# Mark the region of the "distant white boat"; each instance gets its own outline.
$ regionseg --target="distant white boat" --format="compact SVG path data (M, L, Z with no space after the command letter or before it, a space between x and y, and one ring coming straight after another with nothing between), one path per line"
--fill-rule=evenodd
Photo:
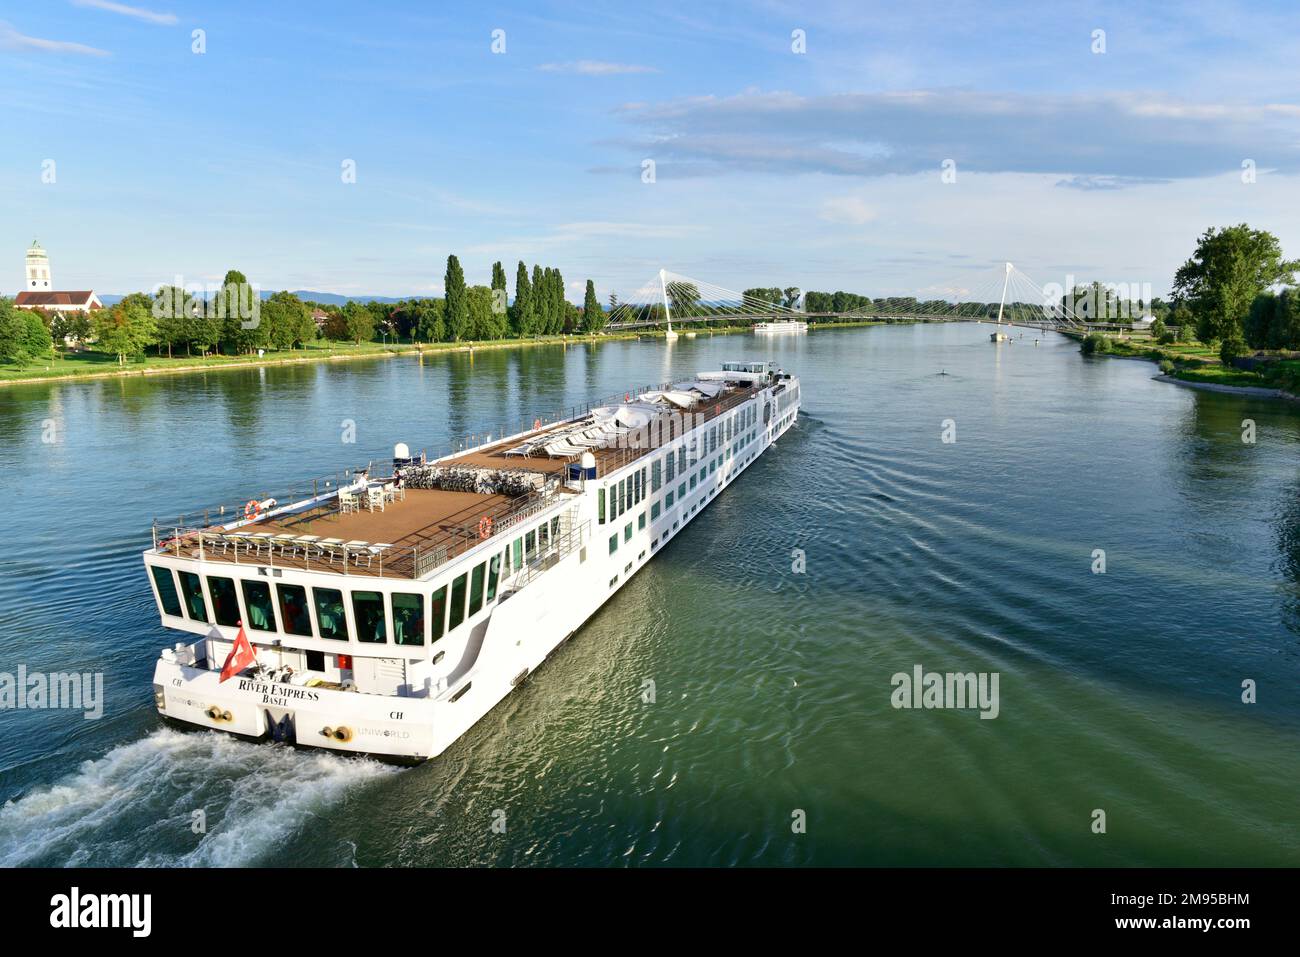
M808 326L806 322L794 320L777 320L779 321L757 323L754 327L754 333L765 334L806 333Z

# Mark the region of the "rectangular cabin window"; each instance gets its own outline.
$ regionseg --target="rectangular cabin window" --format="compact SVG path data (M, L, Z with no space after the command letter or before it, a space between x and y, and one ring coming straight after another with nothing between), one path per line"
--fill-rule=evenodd
M444 585L433 592L431 599L431 642L436 642L445 632L447 604L447 586Z
M486 563L480 563L472 570L470 581L468 616L472 616L481 610L483 606L483 600Z
M560 517L557 516L552 519L550 524L551 530L550 538L553 543L556 541L559 535L560 525Z
M685 444L677 450L677 472L684 473L686 469L686 464L687 450Z
M623 538L624 542L630 541L632 534L632 529L633 527L631 521L625 526Z
M305 590L302 586L281 583L276 586L278 591L281 617L285 632L294 635L311 637L312 628Z
M656 460L651 467L651 492L657 492L660 488L662 484L662 460Z
M182 592L185 599L185 609L190 619L206 623L209 621L200 578L196 573L185 571L179 571Z
M156 585L159 598L165 614L177 617L182 615L181 604L171 569L160 566L151 566L151 572Z
M539 551L546 552L549 541L549 527L547 523L543 523L537 528L538 536L538 543Z
M670 451L666 457L665 466L666 464L666 481L670 482L674 480L676 473L675 464L676 466L676 453Z
M216 576L208 576L209 593L212 599L214 615L217 624L232 627L239 625L242 620L237 595L233 581L229 578Z
M489 570L486 596L486 600L490 602L494 600L496 596L502 560L502 555L494 555L489 563Z
M526 533L525 538L525 554L530 561L536 553L536 542L537 536L536 529Z
M513 569L517 571L522 568L523 562L523 550L522 552L523 543L522 538L518 538L513 543Z
M694 490L697 484L697 477L693 474L690 479L689 485L691 490Z
M449 616L448 632L453 630L465 620L466 590L467 574L462 574L453 581L451 592L451 602Z
M315 587L313 591L320 638L347 641L349 637L346 619L343 593L336 589Z
M675 499L674 496L676 494L670 489L665 496L665 508L672 508Z
M643 511L639 516L637 526L639 530L644 530L646 526L646 513ZM656 506L657 509L657 503Z
M626 491L626 479L619 481L618 490L618 506L614 516L617 517L622 514L625 509Z
M420 646L424 645L424 599L422 595L411 593L393 593L390 600L395 644Z
M606 519L606 491L603 487L598 490L598 524L604 524Z
M324 672L325 668L325 657L324 652L320 651L306 650L306 666L308 671L319 672Z
M617 551L618 543L618 534L616 533L609 537L609 554L612 555Z
M354 591L352 595L353 611L357 632L357 641L365 643L387 643L387 635L384 605L381 593L372 591Z
M277 628L274 606L269 584L262 581L243 580L242 585L248 616L247 625L255 630L266 632L276 632Z
M661 507L660 502L654 502L651 507L651 520L655 520L659 518Z
M685 481L678 486L677 495L679 499L684 498L687 493L687 486Z

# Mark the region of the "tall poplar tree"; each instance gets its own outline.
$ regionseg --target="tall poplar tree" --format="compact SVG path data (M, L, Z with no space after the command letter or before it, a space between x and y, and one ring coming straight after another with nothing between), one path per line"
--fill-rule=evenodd
M604 314L596 294L594 283L590 278L586 283L582 322L583 331L590 333L595 332L603 327L605 320Z
M523 261L518 261L514 307L511 316L513 334L521 337L533 335L535 328L535 309L533 293L527 269Z
M459 341L466 333L468 318L468 308L466 296L466 288L463 270L456 256L449 254L444 282L446 307L444 320L446 332L451 341Z

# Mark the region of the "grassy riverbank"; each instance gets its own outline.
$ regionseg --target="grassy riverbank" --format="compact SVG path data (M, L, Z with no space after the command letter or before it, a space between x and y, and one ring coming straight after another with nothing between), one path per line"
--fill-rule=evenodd
M636 332L559 336L467 342L422 344L416 343L381 343L369 342L358 344L321 341L311 343L300 349L269 351L263 355L153 356L134 357L121 366L115 356L93 351L69 352L40 362L21 365L0 365L0 386L63 379L78 379L221 371L236 368L371 358L418 353L438 353L637 338Z
M1261 365L1258 371L1225 367L1220 360L1215 349L1199 343L1178 343L1159 345L1148 339L1123 339L1109 338L1107 350L1099 355L1146 359L1158 363L1166 362L1173 365L1172 377L1183 381L1206 383L1230 387L1278 389L1291 393L1300 392L1300 359L1281 359Z
M66 379L106 378L160 374L181 374L220 371L227 369L381 357L416 353L422 354L636 339L644 337L663 337L663 330L644 329L631 331L444 343L345 343L321 340L298 349L270 351L261 356L210 354L206 356L137 356L120 365L115 356L90 350L61 353L39 362L16 365L0 365L0 386ZM682 336L693 334L701 336L752 332L752 326L722 326L718 327L679 327ZM812 324L815 328L852 328L880 325L879 320Z

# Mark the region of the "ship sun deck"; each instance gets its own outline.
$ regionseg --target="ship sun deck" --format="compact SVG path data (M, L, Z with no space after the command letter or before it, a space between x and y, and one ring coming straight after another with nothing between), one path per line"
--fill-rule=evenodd
M549 454L542 448L550 436L562 436L584 426L581 419L542 426L530 432L428 463L433 466L533 473L553 491L538 490L515 495L407 487L388 494L381 510L364 502L355 510L344 511L337 493L278 508L261 520L228 522L195 529L176 529L157 546L157 551L224 562L357 574L416 578L520 521L554 505L567 494L563 481L567 467L579 457ZM696 427L735 408L756 393L748 383L728 385L717 395L686 411ZM620 442L606 447L589 447L599 475L606 475L653 451L653 444L629 445ZM377 486L392 483L391 477L372 479ZM517 454L521 448L533 446L531 454Z

